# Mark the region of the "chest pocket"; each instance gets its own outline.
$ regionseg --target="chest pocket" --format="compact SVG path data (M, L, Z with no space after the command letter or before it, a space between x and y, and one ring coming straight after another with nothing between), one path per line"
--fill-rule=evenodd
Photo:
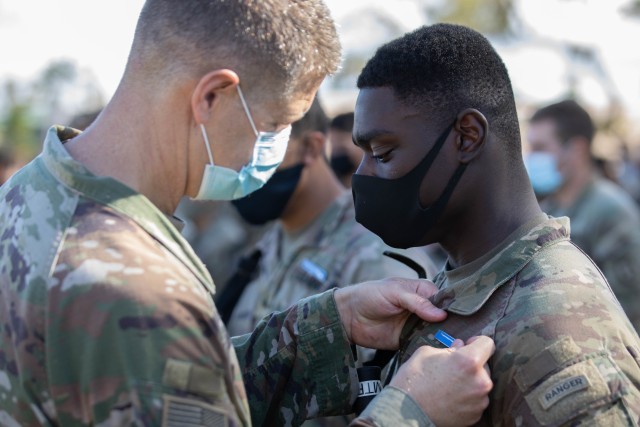
M598 352L584 355L571 338L565 338L544 350L521 367L516 373L514 379L524 396L524 400L520 405L526 405L529 411L522 407L517 411L521 414L529 412L541 426L562 425L571 420L577 419L595 409L614 402L627 392L627 384L625 378L607 352Z

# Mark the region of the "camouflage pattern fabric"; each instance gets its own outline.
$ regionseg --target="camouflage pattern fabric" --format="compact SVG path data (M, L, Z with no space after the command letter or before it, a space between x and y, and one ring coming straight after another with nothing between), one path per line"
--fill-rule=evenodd
M438 325L408 320L401 337L401 350L397 356L402 363L421 345L443 347L435 338L436 331L442 330L457 338L465 340L476 335L487 335L496 342L496 352L489 362L494 386L490 397L491 403L478 426L569 426L636 426L640 420L640 341L600 271L594 264L569 238L569 219L543 216L520 228L494 250L474 262L452 270L443 270L435 279L440 290L431 301L449 312L447 319Z
M144 197L111 178L95 176L70 157L61 143L79 133L71 128L53 127L48 132L43 153L0 187L0 426L173 426L192 425L215 426L298 425L305 418L318 415L348 413L358 390L355 366L331 291L303 300L289 310L267 317L251 335L230 340L213 304L214 286L209 274L171 222ZM382 405L390 399L391 393L381 394Z
M256 246L262 253L256 277L246 288L234 310L227 329L232 336L250 332L263 317L274 311L281 311L303 298L336 287L389 277L417 278L416 272L398 261L382 255L387 250L397 252L414 260L434 277L435 268L423 250L401 250L388 248L379 238L356 222L352 196L350 192L345 192L307 227L295 236L295 242L289 242L279 221L273 224Z
M309 225L296 235L294 243L286 239L281 222L275 222L256 245L262 254L256 277L246 288L237 304L227 325L230 335L237 335L251 332L262 318L272 312L284 310L301 299L336 287L389 277L400 277L417 278L416 272L399 262L383 255L384 250L391 250L413 259L434 277L435 268L423 250L404 251L387 247L379 238L356 222L352 193L345 192ZM304 427L337 427L347 425L351 419L346 417L332 417L306 421ZM358 363L370 360L375 352L371 350L358 347Z
M640 330L640 213L634 201L623 189L612 183L596 177L585 189L582 194L572 206L567 209L561 209L551 201L542 202L543 209L553 216L567 216L571 219L572 240L589 255L602 271L610 284L614 293L637 331Z

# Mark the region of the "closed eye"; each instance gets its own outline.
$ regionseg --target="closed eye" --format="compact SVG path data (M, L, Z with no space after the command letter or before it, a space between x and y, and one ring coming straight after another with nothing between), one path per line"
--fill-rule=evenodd
M381 154L374 154L372 153L371 157L378 163L385 163L390 160L390 154L391 154L393 150L389 150Z

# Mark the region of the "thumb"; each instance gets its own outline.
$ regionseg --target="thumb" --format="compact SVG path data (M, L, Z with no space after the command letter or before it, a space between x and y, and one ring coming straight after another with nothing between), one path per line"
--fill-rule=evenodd
M492 356L495 351L495 345L494 341L490 338L485 336L478 336L470 338L467 342L468 344L457 351L472 353L476 355L482 362L483 364L487 362L490 357Z

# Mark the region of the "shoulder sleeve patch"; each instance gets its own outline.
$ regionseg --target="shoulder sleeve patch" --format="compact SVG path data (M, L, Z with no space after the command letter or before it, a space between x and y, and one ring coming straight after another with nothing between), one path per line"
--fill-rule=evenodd
M219 397L225 393L225 388L223 372L198 366L191 363L174 359L168 359L165 368L163 376L163 385L179 390L211 398L215 398Z
M572 359L581 354L581 350L575 343L571 337L566 337L554 343L532 358L516 371L514 379L522 392L526 392L530 387L555 370Z
M168 395L163 396L164 403L162 427L229 427L228 417L224 410L215 406L204 403L194 399L186 399Z
M605 380L592 360L586 360L570 366L549 377L524 397L532 413L541 425L561 424L601 404L612 401L616 398L610 390Z

